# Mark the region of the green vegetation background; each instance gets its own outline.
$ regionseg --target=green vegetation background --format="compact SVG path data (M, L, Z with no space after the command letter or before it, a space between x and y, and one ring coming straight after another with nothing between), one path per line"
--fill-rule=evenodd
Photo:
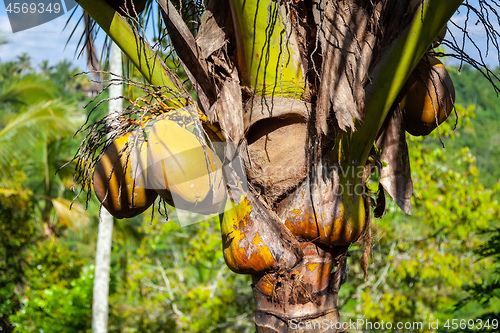
M500 317L500 264L500 206L498 202L500 186L500 103L489 83L477 71L464 67L459 75L457 68L449 67L456 88L458 120L453 116L429 137L424 139L408 136L414 185L413 216L405 215L390 201L385 217L373 221L372 245L368 274L366 278L359 264L365 244L354 244L351 249L349 278L338 297L343 321L362 319L373 321L404 322L439 320L443 333L447 318L492 320ZM36 69L31 68L28 55L20 55L17 61L0 63L0 332L90 332L94 259L99 207L94 197L86 206L83 196L77 199L72 210L67 209L76 193L71 189L74 164L54 172L74 155L83 135L72 136L84 122L89 110L81 108L91 99L84 94L92 84L86 76L69 77L79 71L68 62L62 62L50 67L46 61ZM135 218L115 221L111 266L110 311L109 332L252 332L253 303L249 277L234 274L224 264L217 220L182 227L174 221L167 221L158 214L152 219L149 211ZM104 104L92 117L96 119L107 112ZM433 331L425 325L423 331Z

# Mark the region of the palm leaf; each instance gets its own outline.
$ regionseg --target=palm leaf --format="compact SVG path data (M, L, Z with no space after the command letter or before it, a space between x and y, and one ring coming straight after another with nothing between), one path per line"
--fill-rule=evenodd
M21 105L36 101L51 99L55 97L52 89L45 83L41 83L39 78L30 75L22 78L22 79L7 83L4 82L0 88L0 105L5 104L16 104Z
M60 101L50 101L48 102L38 103L28 107L20 113L4 119L5 126L0 130L0 179L5 179L11 166L12 161L16 160L20 163L32 153L43 140L51 141L60 138L71 135L77 128L76 122L82 120L76 116L75 117L73 108Z

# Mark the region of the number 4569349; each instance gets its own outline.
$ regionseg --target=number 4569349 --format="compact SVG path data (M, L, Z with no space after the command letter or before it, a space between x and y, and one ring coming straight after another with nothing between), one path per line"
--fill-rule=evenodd
M6 8L6 12L11 13L17 14L24 13L24 14L31 13L59 13L61 10L61 6L58 2L53 4L51 3L46 4L42 3L37 3L31 2L33 3L9 3Z
M461 329L470 329L475 330L473 329L479 330L483 329L488 330L495 330L499 328L499 320L496 319L483 321L484 320L478 319L477 320L471 319L467 320L463 319L460 320L456 319L448 319L443 326L447 329L451 329L455 330L460 328Z

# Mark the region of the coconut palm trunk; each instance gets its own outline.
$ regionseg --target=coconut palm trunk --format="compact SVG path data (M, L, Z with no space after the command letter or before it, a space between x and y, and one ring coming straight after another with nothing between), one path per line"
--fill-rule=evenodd
M113 216L102 206L100 214L100 220L96 248L96 257L94 277L92 320L92 332L97 333L104 333L108 331L109 286L110 270L110 263L112 243L113 225ZM108 105L110 114L118 110L122 110L122 100L119 98L122 94L123 89L121 84L111 85L109 92L110 101ZM122 75L122 65L121 50L114 42L111 49L110 66L110 72L120 76Z
M195 88L199 101L198 105L211 125L219 127L228 146L236 148L244 162L246 174L234 176L237 181L227 183L228 199L220 216L224 254L227 264L234 272L252 275L256 306L255 321L258 332L283 332L320 331L336 332L338 325L337 295L340 287L347 277L346 255L349 244L361 239L369 240L370 201L365 184L373 169L381 173L379 196L388 193L405 212L410 212L409 201L412 191L403 117L398 103L398 96L410 74L462 1L358 0L329 1L313 0L289 1L231 0L209 1L196 38L192 35L169 0L157 0L172 44ZM100 0L82 0L78 2L119 46L152 84L181 89L175 79L153 52L113 10ZM226 149L226 158L231 159L234 149Z

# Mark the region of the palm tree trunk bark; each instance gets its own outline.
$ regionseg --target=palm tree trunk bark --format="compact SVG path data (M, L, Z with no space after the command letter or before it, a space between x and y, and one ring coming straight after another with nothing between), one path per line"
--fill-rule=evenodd
M98 233L98 237L96 251L96 258L94 278L93 297L92 326L92 333L104 333L108 331L108 308L109 286L110 261L113 225L113 218L109 212L102 208Z
M291 270L285 273L278 272L261 276L253 276L253 289L256 306L255 318L256 332L262 332L338 332L339 314L337 307L337 298L340 287L347 277L346 255L347 247L341 247L325 250L312 243L303 243L304 256L301 262Z
M96 258L94 278L93 297L92 330L95 333L104 333L108 331L109 286L110 266L110 260L112 243L113 223L113 217L106 209L101 208L100 220L96 250ZM116 85L111 85L109 89L109 94L111 99L109 102L109 113L122 109L122 100L118 98L122 93L122 84ZM121 76L122 72L122 64L120 48L113 43L111 51L110 68L110 72Z

